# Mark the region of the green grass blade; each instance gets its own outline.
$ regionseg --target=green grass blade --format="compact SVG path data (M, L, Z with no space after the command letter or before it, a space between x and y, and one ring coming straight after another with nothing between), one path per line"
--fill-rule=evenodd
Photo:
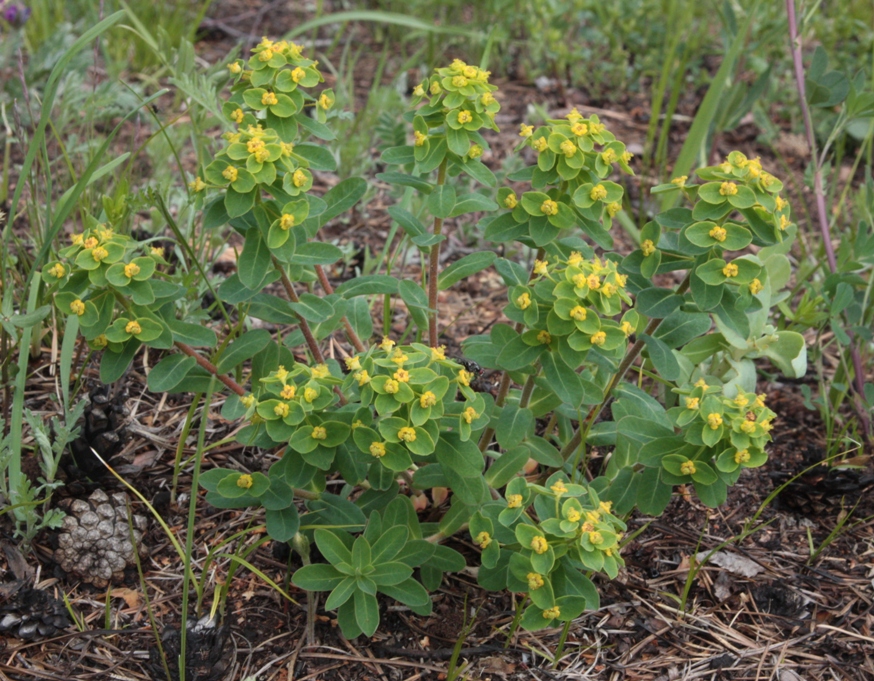
M358 10L332 13L300 24L285 35L284 39L290 39L303 34L317 27L330 24L349 22L370 22L395 25L429 33L444 34L465 37L480 41L485 39L485 34L480 31L474 31L456 27L435 25L404 14L372 10Z
M699 108L679 155L673 171L674 176L688 175L693 166L706 141L712 123L716 116L728 79L747 40L747 35L761 0L754 0L750 7L746 18L736 35L715 76ZM670 208L679 200L680 192L672 192L665 195L662 201L662 211Z

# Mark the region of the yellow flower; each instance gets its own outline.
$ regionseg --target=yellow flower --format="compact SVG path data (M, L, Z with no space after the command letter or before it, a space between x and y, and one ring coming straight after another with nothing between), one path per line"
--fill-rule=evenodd
M471 381L473 377L473 374L464 369L460 369L458 373L457 379L458 383L464 386L469 386Z
M432 361L441 361L446 359L445 354L445 346L440 346L435 348L431 348L431 357Z
M560 144L560 150L565 156L569 158L574 156L577 150L577 146L570 140L566 140Z
M507 496L507 507L512 509L521 507L523 499L523 496L520 494L512 494Z
M189 183L189 187L192 192L198 193L205 189L207 185L198 175L194 180Z
M285 369L284 365L279 365L275 373L275 377L280 381L284 383L288 375L288 371Z
M599 508L605 513L610 513L612 508L612 501L601 501L599 505Z
M419 400L421 408L427 408L435 405L437 401L436 395L431 391L427 391L421 395Z
M536 590L542 587L545 583L543 577L537 573L531 572L526 575L526 579L528 583L529 590Z
M253 486L253 479L251 475L247 474L242 474L237 480L236 485L241 488L248 489Z
M723 227L719 226L715 226L709 231L709 236L720 243L725 241L727 236L727 231Z
M235 61L228 64L227 67L230 73L236 75L242 72L242 67L239 63Z
M296 220L293 214L284 213L281 217L279 222L280 230L287 231L294 226Z
M766 394L763 393L756 395L755 406L761 408L765 406L765 401L767 398Z
M554 200L547 199L542 203L540 208L543 213L548 216L552 216L558 214L558 205Z
M607 197L607 191L603 184L599 184L594 186L590 192L590 197L593 201L597 201L602 200Z
M86 239L85 238L83 245L85 249L92 249L96 247L99 243L96 237L92 236Z
M710 413L707 417L707 421L708 425L712 430L716 430L722 425L723 421L722 416L717 413Z
M537 336L537 340L542 344L546 345L550 344L552 339L550 333L542 329Z
M534 126L532 125L521 124L520 129L519 136L525 138L531 137L534 130Z
M535 274L542 276L547 276L547 271L548 261L540 260L535 260L535 262L533 270Z
M330 370L326 364L319 364L311 368L311 374L313 378L320 379L328 377L330 374Z
M419 131L414 131L414 143L416 147L420 147L424 145L424 144L428 139L428 135Z
M491 92L486 92L481 95L480 100L481 104L485 106L489 106L491 104L495 102L495 99Z
M294 148L294 144L292 143L280 142L281 155L286 157L290 156L293 152Z
M304 69L300 67L295 67L291 72L291 77L294 82L298 84L306 77L306 73Z
M57 263L50 268L49 267L48 273L55 277L59 279L65 276L66 272L64 265L60 263Z
M524 310L530 306L532 301L528 292L524 292L516 298L515 303L518 308Z
M598 331L590 337L590 341L593 345L602 346L606 341L606 333L603 331Z
M548 143L546 137L540 137L533 141L533 147L539 152L544 152L548 147Z
M733 196L737 194L738 190L737 185L732 182L723 182L720 186L719 193L723 196Z
M776 210L779 212L783 210L789 203L779 196L775 196L775 200Z
M596 531L590 531L588 537L590 542L594 545L598 545L604 542L603 537L600 532Z
M296 386L292 385L285 385L280 394L281 399L289 400L294 398L296 394Z
M728 278L731 278L737 276L739 270L737 265L733 262L728 264L722 269L722 273Z
M770 419L765 419L767 420L763 420L760 424L761 428L767 433L771 431L773 427L770 421Z
M743 464L749 462L751 457L750 453L747 449L743 449L736 452L734 459L735 463L739 464Z
M554 494L559 497L567 492L568 490L566 486L563 481L559 480L550 487Z
M596 523L600 521L601 517L599 511L596 510L592 511L586 511L586 518L589 523Z
M656 248L652 240L646 238L641 245L641 249L645 257L647 257L656 251Z
M437 80L431 83L430 89L430 93L433 95L441 94L442 90L441 86Z
M423 84L419 84L414 87L413 92L413 96L418 97L423 97L425 94L425 90L423 86Z
M457 115L457 119L458 123L463 125L472 121L472 116L470 112L465 110L460 110Z
M254 395L248 394L240 398L241 404L247 409L249 409L255 405L256 401Z
M303 186L307 183L307 178L306 174L302 169L298 168L292 175L292 182L295 187L299 188Z
M782 231L786 230L791 223L790 219L784 214L780 216L779 229Z
M608 282L602 286L601 291L605 297L609 298L613 296L616 291L616 287Z
M680 469L682 475L694 475L697 471L696 467L693 461L688 460L681 464Z
M756 429L756 423L753 421L745 421L741 425L741 431L747 434L752 434Z
M611 149L607 149L601 153L601 159L605 164L610 165L616 161L617 157L615 150Z
M612 202L607 205L607 209L608 215L612 218L623 208L619 202Z
M235 182L238 177L238 170L235 166L228 165L222 173L223 177L231 183Z
M408 443L416 441L416 431L411 427L404 427L398 430L397 436L400 440Z
M395 344L395 342L385 335L379 346L383 351L387 352L391 351Z
M574 135L579 137L584 136L588 133L589 130L587 125L584 123L578 122L571 126L571 129Z
M685 402L686 408L690 410L694 410L698 409L699 405L699 398L695 397L685 397Z
M530 543L530 547L535 553L540 554L545 553L548 549L548 543L545 537L541 536L536 536L532 538Z
M685 184L688 178L687 174L678 177L671 180L671 183L681 188L685 187Z
M739 408L744 408L749 402L748 398L739 392L733 401Z
M470 424L480 416L473 407L467 407L462 414L462 417L467 424Z
M581 273L573 276L572 280L576 288L584 288L587 284L587 280L586 275Z
M462 75L458 75L453 77L451 82L453 87L460 88L466 87L468 84L468 79Z
M581 252L573 251L568 258L567 263L569 266L576 267L582 261L582 257Z
M355 356L344 359L347 370L352 371L357 371L361 369L360 359L358 356Z
M69 306L71 313L75 314L78 316L82 316L85 312L86 307L83 301L77 299L72 301Z
M322 426L317 426L313 428L311 436L313 439L320 440L326 440L327 436L326 428Z
M410 359L398 346L394 351L390 358L392 362L396 364L400 367Z
M399 390L399 382L392 379L387 379L384 385L384 389L386 393L391 394L396 394Z
M124 268L124 273L127 278L131 278L135 276L140 273L141 269L137 264L132 262L125 265Z
M471 65L467 65L462 68L462 72L467 78L472 79L476 78L478 75L478 71L477 67Z
M270 155L270 151L265 147L264 148L260 148L254 153L254 157L257 163L265 163L269 159Z
M285 418L288 414L290 409L288 404L281 402L274 406L274 414L281 418Z
M628 151L624 151L621 157L623 162L627 165L631 160L633 158L634 154Z
M699 387L704 389L705 391L707 390L709 386L708 386L703 378L700 378L694 385L695 387Z
M752 282L749 285L749 290L752 295L756 295L764 289L763 285L758 278L754 278Z
M330 109L333 104L333 101L330 96L326 93L322 93L319 98L319 106L324 110Z
M620 328L627 337L633 333L634 329L633 325L629 321L625 320L620 324Z
M474 159L481 157L483 153L483 149L480 145L476 144L472 144L469 149L467 155L469 158Z
M487 548L487 547L492 541L492 539L488 532L482 531L475 537L474 542L478 545L483 549Z
M561 613L559 606L556 606L545 609L543 612L543 618L549 620L555 619L559 617Z
M133 320L127 323L125 327L125 332L135 336L142 332L141 325L137 321Z
M75 233L70 236L71 244L74 245L83 245L84 234Z
M304 391L304 398L307 403L312 403L318 396L320 392L316 389L311 387L307 387Z
M518 205L518 200L515 193L511 193L507 195L503 202L505 207L512 210Z
M364 424L361 419L356 419L350 426L353 431L358 428L363 426Z
M369 451L371 455L377 458L383 457L386 453L386 448L384 444L379 442L372 442L369 448Z
M393 375L394 379L401 383L408 383L410 379L410 375L409 372L403 369L398 369Z
M267 62L271 60L274 55L273 51L268 48L263 50L263 51L259 53L258 57L261 62Z
M601 285L600 278L596 274L592 274L587 277L587 284L590 289L594 290L598 290Z
M579 321L584 321L587 316L587 311L583 306L577 305L570 311L570 315L574 320Z
M567 513L566 517L568 521L573 522L578 522L581 517L581 512L574 508L570 508Z
M267 106L272 106L278 104L278 100L276 94L272 92L268 91L262 95L261 101L262 105Z
M100 245L92 250L92 257L95 261L99 262L105 259L109 254L107 250Z

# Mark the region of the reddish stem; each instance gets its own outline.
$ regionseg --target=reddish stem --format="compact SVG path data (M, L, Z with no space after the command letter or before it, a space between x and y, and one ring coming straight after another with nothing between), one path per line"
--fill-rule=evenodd
M198 365L213 375L221 382L237 395L242 396L246 393L245 389L229 377L220 373L217 367L199 354L191 347L177 340L174 344L180 351L189 356L194 358Z

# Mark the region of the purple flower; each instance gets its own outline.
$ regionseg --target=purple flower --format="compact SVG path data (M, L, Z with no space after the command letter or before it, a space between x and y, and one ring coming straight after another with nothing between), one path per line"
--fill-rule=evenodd
M15 3L10 3L3 8L2 16L5 21L15 28L21 28L27 21L31 15L31 11L29 7L23 5L19 5Z

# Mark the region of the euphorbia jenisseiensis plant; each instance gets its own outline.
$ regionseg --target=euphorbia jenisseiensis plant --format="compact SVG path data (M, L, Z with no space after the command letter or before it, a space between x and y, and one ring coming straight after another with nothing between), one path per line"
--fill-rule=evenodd
M280 454L265 473L216 468L201 475L207 501L222 508L264 507L268 534L307 555L312 540L327 563L311 563L294 573L294 584L311 591L328 591L345 635L372 634L379 622L378 591L426 615L444 572L463 570L467 559L441 542L463 531L480 550L479 582L484 588L519 592L521 624L531 630L566 622L599 603L591 574L618 575L626 516L635 508L660 515L677 485L691 485L705 505L718 506L744 469L763 465L773 417L756 388L755 358L766 357L787 375L803 374L805 357L802 337L769 325L769 309L789 295L781 290L791 274L786 253L795 229L779 181L754 160L734 151L722 164L697 170L700 185L683 176L654 191L680 193L688 204L655 216L641 231L639 248L624 256L614 250L610 227L624 200L615 173L631 173L629 152L596 118L575 111L537 127L522 124L518 152L531 164L511 176L514 186L501 187L480 158L489 147L480 130L494 127L499 98L487 72L457 60L414 87L410 144L385 150L383 180L416 192L388 211L403 230L402 240L420 251L421 274L404 280L377 273L332 286L323 267L341 258L339 248L318 240L320 227L359 201L367 185L360 179L345 180L320 197L313 194L313 171L333 171L333 156L305 138L331 139L332 92L318 89L321 73L297 44L264 40L247 60L230 63L231 95L221 108L228 129L214 159L189 185L205 231L232 227L245 239L236 273L215 289L222 319L208 325L189 314L183 275L159 246L132 241L117 210L90 219L42 275L60 309L102 356L102 379L118 380L140 346L170 351L148 373L152 391L203 391L216 375L230 391L221 414L245 423L236 436L241 443ZM440 345L437 291L493 265L507 286L506 320L462 344L468 359L503 373L496 396L472 389L473 373ZM439 271L444 221L479 212L484 248ZM412 319L402 338L372 341L371 297L401 297ZM451 497L438 522L420 522L410 497L430 489ZM510 244L535 252L531 271L493 251ZM324 355L325 340L341 331L347 337L341 362ZM173 257L197 270L182 242ZM592 446L609 455L590 462ZM633 367L638 380L624 380Z

